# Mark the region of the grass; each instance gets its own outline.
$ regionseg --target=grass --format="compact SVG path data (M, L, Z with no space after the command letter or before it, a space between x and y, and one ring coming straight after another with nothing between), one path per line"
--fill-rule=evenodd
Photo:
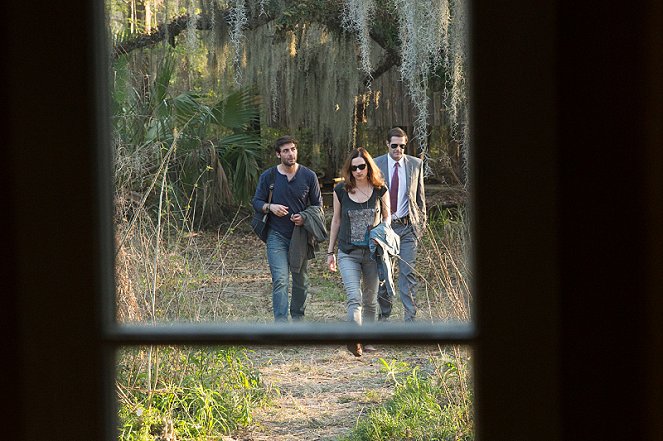
M346 301L346 295L342 288L342 284L338 279L338 274L325 271L325 272L311 276L311 290L313 294L318 296L321 301L337 303Z
M190 321L231 321L239 319L270 322L270 281L263 248L243 226L246 220L239 211L229 223L216 231L198 232L188 229L159 229L146 213L138 213L133 227L117 221L118 235L124 239L117 256L119 322ZM217 439L252 425L255 411L270 405L270 400L279 392L266 387L251 362L253 355L244 349L141 348L122 352L119 358L117 386L121 441L145 441L163 439L194 440ZM338 439L346 441L371 440L468 440L473 438L472 399L469 356L466 349L456 347L443 350L423 368L400 359L381 360L378 375L383 375L394 394L367 389L361 396L339 395L338 402L356 402L365 409L350 432ZM420 244L417 268L420 283L418 295L421 321L471 320L470 273L466 258L469 247L468 221L462 210L443 210L431 215L428 230ZM315 321L339 321L345 317L345 295L339 274L327 271L322 252L310 265L312 303L306 313ZM303 377L311 376L304 359L289 364Z
M366 416L360 419L354 429L348 434L342 437L339 441L376 441L399 440L426 441L459 440L468 441L474 439L472 417L472 396L463 391L461 383L466 382L466 363L447 358L433 374L422 373L417 366L411 367L407 363L381 360L386 377L395 384L393 396L379 407L369 410ZM434 362L439 364L439 359Z
M435 368L430 372L425 372L402 361L381 359L382 370L387 380L394 384L394 395L379 406L371 409L341 441L433 440L473 440L474 436L470 359L467 348L451 347L442 352L430 362ZM420 244L417 270L420 283L418 298L421 308L432 322L452 320L469 321L471 317L471 296L469 286L471 275L467 259L470 246L467 216L463 209L437 211L429 220L427 233Z
M420 308L427 316L421 318L433 321L471 321L472 299L470 287L472 276L469 264L469 253L471 246L468 216L463 208L437 211L430 216L426 233L419 246L419 254L417 260L417 273L422 286L419 287L418 300Z
M196 440L217 439L251 423L254 409L267 403L273 391L266 388L262 382L259 373L252 367L246 350L235 348L213 349L163 348L141 348L122 351L119 358L117 388L119 403L119 441L153 441L165 439Z

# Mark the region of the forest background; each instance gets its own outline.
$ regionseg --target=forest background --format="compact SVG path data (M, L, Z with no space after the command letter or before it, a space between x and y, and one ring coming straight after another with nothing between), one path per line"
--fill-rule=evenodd
M128 201L132 193L147 194L144 179L156 174L148 168L169 159L179 194L182 218L205 226L217 223L225 206L248 201L260 171L275 161L269 146L280 134L289 133L300 139L300 162L317 171L325 184L335 177L348 150L361 145L375 155L383 153L385 133L393 126L402 126L411 136L408 153L426 158L428 182L460 186L467 184L467 163L470 147L468 119L466 33L462 1L303 1L299 2L135 1L110 1L108 12L113 54L112 67L116 172L118 195ZM191 201L196 216L184 210Z
M304 0L298 1L106 0L111 51L110 94L115 181L116 266L118 318L120 322L269 320L268 280L262 247L248 231L249 205L260 172L276 162L271 144L280 135L291 134L299 139L299 162L315 170L327 197L344 157L354 147L364 147L375 156L385 152L384 137L390 127L401 126L411 135L407 152L425 160L430 227L420 258L430 320L470 320L469 217L465 208L469 185L467 166L471 145L468 113L466 4L461 0ZM289 429L279 438L275 426L264 422L270 402L292 384L265 381L273 361L269 356L248 356L245 349L204 352L141 348L119 357L118 380L122 439L195 439L232 434L242 439L301 439L304 432L313 439L398 439L398 433L411 439L430 439L431 433L446 433L445 439L471 439L472 429L469 354L462 348L433 348L429 358L383 349L378 370L365 366L382 392L351 398L335 384L336 398L349 412L376 407L364 426L337 415L320 424L320 413L299 429L281 420ZM311 284L319 287L312 305L319 320L339 320L343 315L343 287L314 262L314 271L323 274ZM397 422L378 410L411 393L423 401L409 404L426 415L416 423L408 412ZM296 354L285 369L301 369L301 359L314 353ZM341 356L331 369L341 372L348 363ZM351 391L357 388L356 380L344 380ZM283 357L283 349L268 353Z

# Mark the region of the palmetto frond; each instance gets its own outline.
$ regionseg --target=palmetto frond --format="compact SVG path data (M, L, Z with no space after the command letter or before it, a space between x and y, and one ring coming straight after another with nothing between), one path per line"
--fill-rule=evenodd
M259 109L256 101L257 97L255 90L251 88L243 88L232 93L212 107L211 112L216 122L222 126L236 130L245 129L253 123L259 118Z
M257 181L258 173L258 158L261 152L259 137L254 128L259 116L259 109L254 89L248 88L232 91L224 98L212 104L207 103L200 95L190 92L171 95L171 83L175 67L172 57L165 57L156 70L153 80L146 88L132 84L125 72L127 63L121 58L115 61L116 74L111 93L114 105L114 123L118 153L134 156L120 158L123 173L126 169L129 176L118 178L117 182L135 186L127 190L141 193L149 191L143 185L165 168L158 166L164 160L170 161L168 191L173 192L171 211L180 221L194 222L198 225L216 222L223 213L223 207L234 203L247 202ZM173 154L164 157L162 152L171 150ZM146 173L152 177L135 178Z

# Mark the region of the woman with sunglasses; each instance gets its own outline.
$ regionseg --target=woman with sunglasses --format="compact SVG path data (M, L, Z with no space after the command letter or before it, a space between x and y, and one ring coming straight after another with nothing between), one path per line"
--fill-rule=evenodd
M381 222L390 223L390 204L389 195L381 172L368 152L363 147L351 151L342 169L343 181L334 188L333 203L333 215L330 231L330 240L327 255L327 263L330 271L336 271L338 265L347 295L347 320L361 326L362 321L373 322L377 317L378 270L376 261L372 259L369 247L369 231ZM356 356L361 356L364 351L374 350L371 345L363 347L360 343L348 344L348 349ZM333 250L338 240L338 262Z

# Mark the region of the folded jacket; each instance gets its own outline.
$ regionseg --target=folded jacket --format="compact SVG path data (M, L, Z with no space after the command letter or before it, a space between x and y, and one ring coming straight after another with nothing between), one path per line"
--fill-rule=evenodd
M321 206L317 206L311 205L303 211L299 213L302 217L304 221L303 225L294 227L289 249L289 264L293 273L299 273L305 261L315 257L314 252L318 250L318 244L328 239L328 232L325 223L324 212Z
M377 262L378 270L378 275L380 282L385 282L387 293L391 296L395 296L395 292L391 260L393 257L397 257L400 250L400 238L393 230L390 226L382 222L375 227L371 229L369 236L369 249L371 253L371 257Z

